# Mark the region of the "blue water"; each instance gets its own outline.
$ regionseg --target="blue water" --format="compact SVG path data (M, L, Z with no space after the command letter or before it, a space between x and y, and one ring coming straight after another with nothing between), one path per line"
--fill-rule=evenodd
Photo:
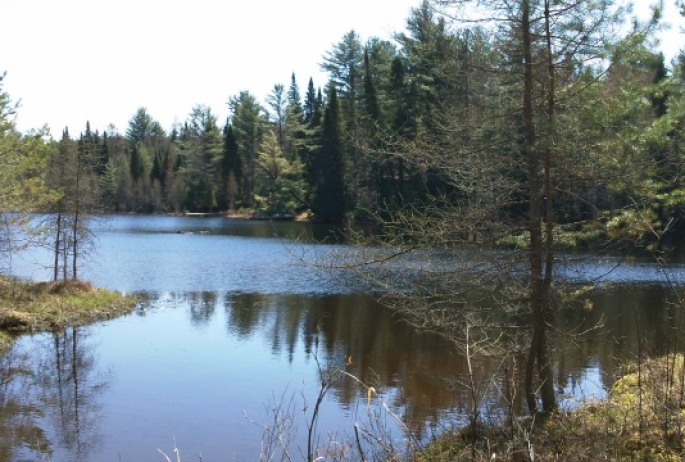
M141 301L134 314L56 335L42 334L22 337L0 362L0 378L8 381L0 394L0 447L10 447L10 460L99 461L146 461L165 460L158 448L171 456L175 444L187 460L258 460L264 447L263 426L273 424L274 409L280 404L293 419L287 432L294 460L304 459L306 431L323 370L343 370L362 382L342 377L325 396L318 426L320 446L335 446L350 441L354 426L382 422L401 446L404 437L394 415L406 420L419 439L462 419L469 408L465 358L452 344L436 336L415 331L378 303L354 271L328 271L319 264L333 254L357 250L342 244L319 244L331 230L309 224L180 217L115 216L93 223L96 239L93 251L83 261L80 277L103 287L140 295ZM558 344L559 385L565 405L572 406L580 399L604 396L622 361L629 360L641 341L643 350L665 338L660 319L668 307L664 273L677 283L685 279L685 268L676 263L663 268L646 260L625 262L617 258L568 255L558 273L572 282L609 284L594 300L593 311L586 313L569 312L563 328L575 331L603 323L587 341ZM15 274L34 279L51 279L51 253L45 249L31 249L13 260ZM421 267L455 261L454 255L416 254L403 263ZM494 383L490 364L479 363L475 370L481 381ZM498 390L490 389L484 407L492 407L501 397ZM402 265L394 261L385 268L403 278ZM478 261L461 251L460 265ZM369 404L366 385L378 390ZM379 414L369 421L369 412Z

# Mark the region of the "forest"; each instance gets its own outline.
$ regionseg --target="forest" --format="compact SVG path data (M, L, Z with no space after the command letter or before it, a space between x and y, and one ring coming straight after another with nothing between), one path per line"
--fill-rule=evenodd
M230 117L220 122L209 106L195 105L186 121L166 131L144 107L133 114L124 134L111 127L103 132L67 127L57 139L43 137L41 177L49 190L63 192L40 208L45 211L140 213L229 212L268 217L288 217L303 214L319 221L339 223L349 220L380 220L398 211L436 209L447 203L480 203L482 213L471 218L485 230L491 222L484 211L513 219L526 215L526 192L519 188L529 174L522 162L521 149L525 123L520 101L525 77L521 70L520 33L510 27L458 21L426 1L407 17L406 31L396 33L390 41L374 37L364 40L352 30L326 53L321 64L331 80L321 89L310 79L303 91L294 74L288 86L276 83L263 104L248 91L229 97ZM684 72L682 56L669 66L651 40L658 21L658 9L651 24L634 23L631 30L607 40L608 32L619 27L588 10L556 18L560 42L550 48L551 75L540 58L532 70L531 121L539 135L537 145L553 144L555 149L553 215L560 226L572 225L577 237L607 236L616 230L656 237L667 231L680 232L683 190L681 183ZM540 20L531 47L535 56L547 56ZM572 30L579 14L585 14L586 30L582 37ZM550 107L554 111L555 135L547 136ZM588 28L599 18L606 30Z

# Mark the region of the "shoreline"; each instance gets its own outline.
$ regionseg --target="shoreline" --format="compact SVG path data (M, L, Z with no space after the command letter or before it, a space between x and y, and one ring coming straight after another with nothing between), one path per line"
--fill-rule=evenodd
M477 462L488 462L494 460L632 460L681 461L685 455L685 409L682 404L685 397L685 358L681 353L670 353L662 357L642 360L626 366L623 374L611 387L606 398L588 401L576 408L556 411L547 416L515 418L508 423L477 420L475 427L468 425L437 437L425 447L415 453L412 462L445 462L457 460L469 460Z
M58 331L71 326L80 326L110 319L132 312L137 304L137 298L130 295L124 295L118 292L95 287L91 283L77 280L49 282L22 281L0 276L0 354L8 349L16 338L25 333Z

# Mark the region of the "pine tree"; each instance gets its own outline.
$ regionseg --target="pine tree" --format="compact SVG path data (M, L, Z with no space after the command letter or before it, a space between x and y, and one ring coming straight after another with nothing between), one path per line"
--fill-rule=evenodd
M237 140L232 125L227 121L223 133L222 177L223 187L223 192L220 203L223 204L223 208L229 210L236 210L241 193L240 187L243 183L243 171L242 160L239 154Z
M321 146L315 161L315 169L316 175L312 200L312 208L318 219L325 222L336 223L343 222L347 210L346 201L347 191L345 179L346 173L344 154L342 143L342 130L341 113L338 101L336 87L333 81L329 86L328 98L323 119L321 141Z
M184 208L189 211L210 212L215 210L217 206L218 169L222 153L222 140L216 117L207 106L198 105L193 108L189 117L183 143L185 148L184 183Z
M288 93L287 104L288 109L288 113L297 118L301 120L304 116L302 104L302 99L300 93L299 87L297 83L296 77L293 72L291 75L291 81Z
M265 112L254 96L247 92L242 92L236 97L232 97L229 101L229 107L231 111L231 122L238 147L238 151L242 164L242 183L239 187L243 194L241 200L245 207L249 208L253 206L253 198L255 187L255 170L259 147L262 141L267 121Z
M288 93L288 97L286 110L285 143L283 148L286 158L291 162L296 160L303 164L307 163L307 148L309 143L308 128L305 119L304 109L302 103L299 88L294 74L291 75L291 84Z
M287 107L288 103L285 92L285 87L281 84L276 84L269 95L267 96L266 101L272 111L269 115L272 122L275 126L278 140L282 150L285 146L285 127L287 116Z
M363 106L362 126L363 130L364 160L363 164L370 167L359 169L359 175L367 177L357 179L362 186L361 193L366 195L365 200L367 207L376 209L382 207L387 207L393 197L392 191L394 174L392 162L386 152L382 137L383 123L378 95L369 56L368 47L364 52Z
M310 78L308 84L307 91L304 104L304 122L307 124L311 124L315 114L317 111L317 95L315 87L312 78Z

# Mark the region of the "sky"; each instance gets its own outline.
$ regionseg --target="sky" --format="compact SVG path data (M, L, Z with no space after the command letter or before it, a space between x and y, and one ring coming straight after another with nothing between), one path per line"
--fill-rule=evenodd
M228 98L246 89L262 101L278 82L288 87L294 71L303 96L310 76L317 87L325 85L327 78L319 69L323 54L353 28L365 39L372 36L390 39L393 32L402 30L411 8L421 0L202 0L182 1L132 0L0 0L0 72L6 70L5 89L14 100L22 99L17 121L20 131L49 124L54 137L67 125L72 133L82 131L88 119L93 129L104 130L111 122L123 133L137 108L143 107L168 130L175 121L183 122L195 104L209 105L222 124L228 114Z
M185 120L194 105L207 104L223 123L228 114L227 100L247 89L262 102L277 82L289 87L291 72L295 74L303 96L310 76L317 87L325 85L327 77L319 68L323 55L352 28L365 40L372 36L390 40L393 33L403 30L411 8L419 5L421 0L194 0L190 1L132 0L0 0L0 72L7 71L4 88L15 101L21 100L17 121L18 128L23 131L48 125L55 137L67 126L72 134L83 131L88 120L93 130L103 131L111 123L121 132L125 132L128 122L139 107L144 107L166 129ZM662 41L667 56L673 56L685 42L679 28L675 26ZM667 19L679 18L672 5L675 0L667 0ZM636 10L644 11L649 1L636 0Z

